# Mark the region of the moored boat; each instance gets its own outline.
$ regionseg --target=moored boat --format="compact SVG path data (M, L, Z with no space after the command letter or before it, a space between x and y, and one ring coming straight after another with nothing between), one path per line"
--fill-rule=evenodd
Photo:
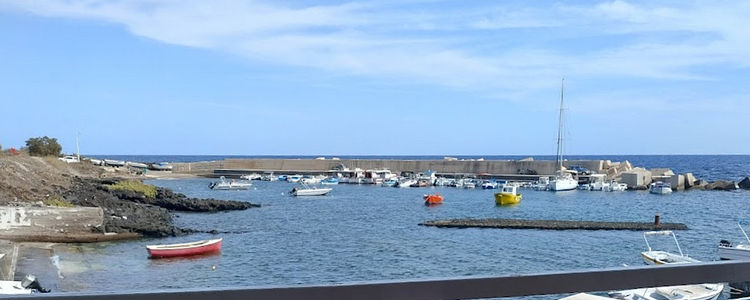
M745 221L738 222L738 226L743 235L748 243L743 245L742 243L734 245L728 240L721 240L718 249L719 258L722 260L750 260L750 238L747 234L742 225L746 225L749 224Z
M150 245L146 246L150 258L163 258L185 256L189 256L212 253L220 252L222 243L222 238L217 239L203 240L194 242L177 244L155 245Z
M221 176L219 182L213 182L209 184L209 188L215 190L247 190L253 184L248 181L244 180L237 181L233 179L231 180L226 180L224 176Z
M159 171L171 171L173 168L174 167L170 164L166 162L162 162L158 163L154 163L149 165L149 169Z
M296 187L291 190L290 193L293 196L323 196L327 194L331 191L332 191L332 188L326 188L310 187L307 185L303 183L300 188Z
M700 262L699 261L686 255L684 255L674 233L671 231L666 230L664 231L653 231L642 233L647 247L647 251L642 252L641 255L645 262L648 264L656 265L661 264L688 263ZM671 236L677 247L679 254L669 252L665 251L653 250L650 245L648 240L648 236L660 236Z
M393 178L386 180L382 182L381 186L386 187L394 187L398 185L399 183L399 181L397 179Z
M403 179L398 183L398 187L403 188L411 187L418 184L417 180L413 179Z
M574 179L571 173L565 171L563 164L564 159L563 156L564 145L563 132L564 134L563 125L564 125L563 118L563 112L564 104L563 106L564 84L564 80L563 78L561 85L559 116L556 162L558 166L556 174L549 182L549 190L554 191L565 191L578 189L578 181Z
M501 192L494 194L496 205L511 205L520 203L522 198L522 194L518 193L517 190L518 186L510 184L505 184L502 188Z
M608 295L613 298L627 300L710 300L717 299L720 295L724 286L723 284L695 284L693 285L686 285L670 286L646 288L635 289L613 292Z
M339 181L337 178L333 177L328 177L324 179L321 182L322 185L336 185L340 182Z
M670 184L665 182L657 181L658 182L651 183L649 187L649 192L655 194L668 194L672 193L672 190Z
M433 194L429 195L423 195L424 203L427 206L433 205L442 204L443 198L444 197L439 194Z

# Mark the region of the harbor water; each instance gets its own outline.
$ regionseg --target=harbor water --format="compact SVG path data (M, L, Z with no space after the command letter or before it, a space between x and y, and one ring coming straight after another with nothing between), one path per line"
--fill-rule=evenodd
M325 284L385 280L439 278L462 276L490 276L613 267L643 264L639 253L645 249L642 233L635 231L555 231L500 229L451 229L417 226L422 221L451 218L504 218L650 222L657 213L663 222L684 222L690 230L676 232L683 250L689 255L700 260L718 260L716 247L722 238L738 242L744 239L737 226L738 219L750 218L750 191L694 191L676 192L670 195L653 195L645 191L607 192L572 191L559 193L524 190L521 205L509 207L495 206L493 195L496 190L473 190L444 187L418 188L388 188L371 185L335 185L332 194L322 197L291 197L288 192L295 186L291 183L253 181L252 189L243 191L215 191L207 188L212 179L196 178L192 179L152 180L147 182L195 197L249 201L263 206L249 210L214 213L176 213L175 222L181 227L205 231L218 230L218 234L194 234L186 236L105 243L58 245L54 247L60 267L59 291L144 291L183 288L209 288L276 285ZM221 254L204 257L154 260L147 258L145 245L183 242L218 237L225 238ZM738 174L750 171L750 158L743 156L731 156L722 160L692 160L692 169L679 171L699 174L728 173ZM444 196L444 204L432 207L423 206L422 195L436 192ZM665 237L651 240L653 248L676 251L674 243ZM681 165L668 159L661 166Z

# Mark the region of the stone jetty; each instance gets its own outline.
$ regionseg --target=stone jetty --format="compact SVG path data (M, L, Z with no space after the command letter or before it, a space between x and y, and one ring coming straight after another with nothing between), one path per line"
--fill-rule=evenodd
M632 230L639 231L662 230L687 230L688 228L685 224L679 223L640 222L615 222L593 221L576 221L554 220L534 220L512 219L449 219L447 220L440 220L428 221L418 224L421 226L429 226L443 228L486 228L509 229L530 229L553 230Z

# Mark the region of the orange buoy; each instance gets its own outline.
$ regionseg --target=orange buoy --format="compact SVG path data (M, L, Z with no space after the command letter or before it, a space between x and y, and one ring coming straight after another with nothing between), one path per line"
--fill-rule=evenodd
M428 205L426 206L432 205L441 204L443 200L443 198L441 195L437 194L432 194L434 195L424 195L423 198L425 201L425 205Z

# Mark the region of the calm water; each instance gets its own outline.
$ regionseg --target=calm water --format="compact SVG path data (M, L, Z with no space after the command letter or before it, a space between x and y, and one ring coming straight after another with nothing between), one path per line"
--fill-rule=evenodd
M736 219L750 217L750 192L687 191L661 196L640 192L610 193L575 191L561 193L524 191L523 203L514 207L495 207L491 190L466 190L450 188L385 188L373 186L339 185L327 197L295 198L286 194L294 185L284 182L254 182L254 189L245 191L211 191L207 186L211 179L182 179L178 180L154 180L150 182L191 196L238 200L262 204L262 208L213 214L181 213L174 219L180 227L231 232L217 235L203 234L171 238L82 245L61 245L56 248L64 278L58 288L67 291L120 291L239 286L318 284L379 280L513 274L642 264L639 254L645 247L641 233L629 231L552 231L485 229L445 229L417 226L422 221L435 219L473 217L625 221L651 221L658 212L664 222L684 222L691 230L677 232L682 247L688 254L701 260L717 260L716 245L720 239L740 240L741 234L736 227ZM196 259L148 260L144 246L148 244L182 242L217 237L224 237L222 254ZM749 171L747 157L732 157L726 160L705 163L700 171L710 174L714 168L730 168L737 174ZM435 207L424 207L420 195L438 191L445 196L445 204ZM675 249L670 240L657 239L653 248ZM677 168L676 161L666 161L665 165ZM737 167L735 160L744 162Z

